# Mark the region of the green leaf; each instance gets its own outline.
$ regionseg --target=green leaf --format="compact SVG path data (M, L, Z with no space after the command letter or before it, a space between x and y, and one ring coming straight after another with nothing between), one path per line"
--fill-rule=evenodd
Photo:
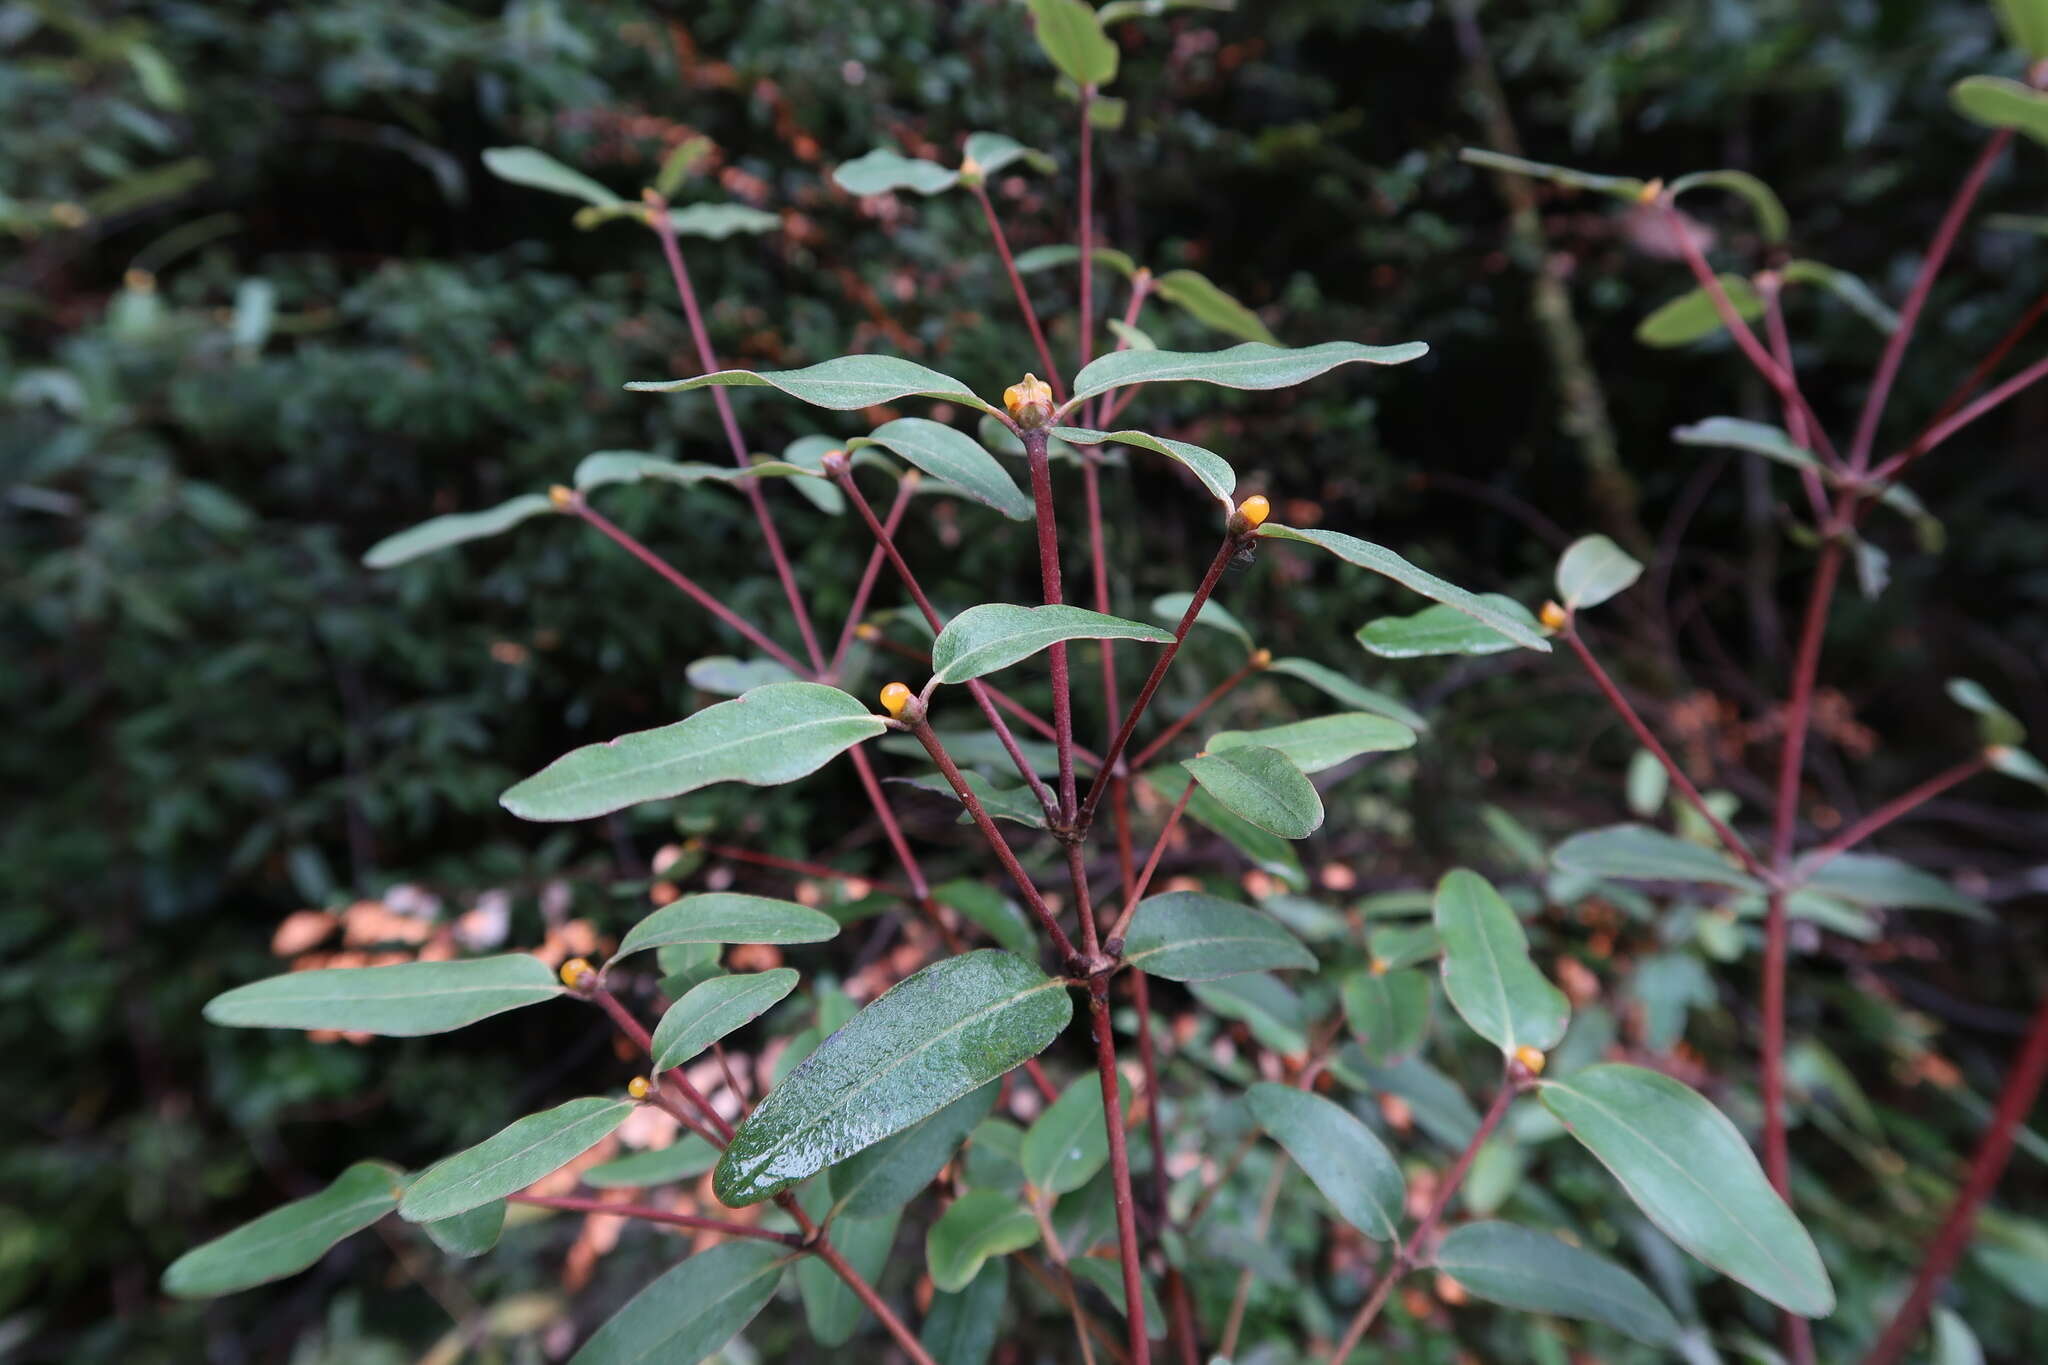
M823 1348L845 1346L860 1326L867 1309L833 1267L818 1256L804 1256L795 1263L796 1277L808 1327L815 1343ZM871 1284L882 1276L894 1244L902 1211L899 1206L873 1217L839 1216L831 1220L830 1234L833 1245L861 1278ZM800 1201L811 1218L822 1220L829 1211L829 1195L821 1186L810 1185L801 1192Z
M1253 731L1220 731L1210 738L1206 747L1211 754L1221 754L1252 745L1276 750L1304 775L1321 772L1365 753L1392 751L1414 746L1416 734L1406 726L1377 715L1353 712L1320 717Z
M1839 485L1840 477L1836 471L1820 463L1811 452L1797 446L1783 429L1764 423L1726 417L1715 417L1673 430L1673 439L1682 444L1723 447L1748 451L1788 466L1817 474L1829 486ZM1887 485L1876 500L1912 520L1923 547L1931 551L1939 548L1943 537L1941 522L1932 516L1909 489L1896 483Z
M779 229L782 221L778 214L735 203L699 203L669 210L670 223L677 234L721 241L736 234L757 234Z
M1635 338L1642 344L1662 348L1682 346L1705 338L1722 330L1722 321L1714 299L1703 287L1696 287L1660 306L1639 323ZM1747 278L1723 272L1718 279L1734 310L1744 321L1753 321L1765 311L1762 299Z
M1107 1163L1109 1151L1100 1078L1091 1073L1079 1076L1036 1118L1026 1132L1019 1151L1019 1163L1029 1184L1046 1193L1059 1196L1081 1188Z
M1313 529L1299 529L1268 523L1260 528L1260 537L1313 544L1352 564L1383 575L1424 596L1457 609L1529 649L1550 653L1551 646L1538 630L1499 607L1414 566L1390 550L1343 533Z
M715 977L695 986L666 1010L653 1035L653 1070L659 1072L687 1063L719 1039L745 1025L787 996L799 982L799 973L786 967L762 972Z
M878 147L864 155L840 165L832 173L833 181L849 193L864 197L905 190L928 196L949 190L958 183L958 173L932 161L906 157L891 149Z
M569 1365L664 1365L702 1361L716 1354L753 1320L774 1295L784 1267L795 1256L789 1248L759 1240L734 1239L687 1258L647 1285L598 1330L572 1358Z
M1650 1345L1671 1345L1682 1330L1668 1309L1642 1281L1608 1259L1543 1232L1504 1222L1475 1222L1456 1227L1443 1238L1433 1258L1435 1266L1477 1297L1515 1310L1594 1321Z
M1308 883L1292 843L1255 826L1229 811L1211 795L1197 786L1186 804L1185 819L1213 831L1239 851L1258 868L1298 891ZM1176 766L1170 770L1151 770L1142 777L1169 806L1180 798L1188 783L1183 771Z
M956 879L931 888L935 900L958 911L971 922L989 934L999 946L1026 958L1036 953L1036 929L1022 909L1010 898L986 883L967 879Z
M614 1132L637 1105L633 1100L586 1096L516 1121L482 1143L443 1159L416 1177L403 1196L398 1212L410 1222L429 1222L449 1218L521 1190L557 1170Z
M1069 1263L1069 1270L1080 1280L1091 1284L1107 1297L1119 1313L1128 1317L1125 1290L1120 1262L1099 1256L1089 1255L1074 1258ZM1141 1279L1140 1286L1147 1336L1155 1340L1167 1336L1169 1321L1156 1298L1149 1282Z
M1644 825L1623 824L1580 833L1563 841L1552 852L1552 862L1557 868L1596 877L1660 881L1694 881L1752 891L1761 890L1759 884L1719 854Z
M2048 94L2019 81L2001 77L1979 75L1965 78L1951 87L1951 101L1958 112L1975 122L1988 127L2014 129L2039 142L2048 143Z
M1089 445L1119 443L1166 455L1189 469L1210 493L1227 507L1231 506L1236 480L1234 469L1223 458L1204 448L1193 444L1154 436L1144 432L1130 429L1108 432L1069 426L1056 426L1051 430L1054 436L1073 445ZM1162 354L1155 350L1149 354Z
M1193 891L1174 891L1151 896L1140 903L1126 934L1125 959L1133 967L1158 977L1185 982L1212 980L1241 973L1282 968L1314 968L1315 956L1278 922L1256 909Z
M1434 998L1428 974L1418 970L1402 969L1382 972L1362 970L1351 973L1342 983L1341 998L1348 1027L1369 1061L1383 1066L1418 1052L1429 1032Z
M1534 965L1521 924L1507 904L1482 876L1465 869L1454 869L1439 882L1434 908L1434 923L1443 944L1443 983L1452 1005L1474 1030L1512 1057L1525 1045L1545 1053L1562 1038L1570 1018L1569 1000Z
M1098 16L1104 25L1140 18L1155 17L1177 9L1202 9L1216 11L1230 11L1237 0L1110 0L1098 10Z
M762 685L735 699L709 706L680 722L576 749L503 793L501 804L515 816L539 822L589 819L647 801L677 796L715 783L736 781L758 786L781 784L809 774L847 749L888 729L884 719L841 690L809 681Z
M428 1222L420 1225L435 1245L448 1254L465 1259L483 1255L495 1247L502 1232L507 1206L504 1200L498 1199L445 1219Z
M1040 1239L1039 1221L1012 1197L995 1189L972 1190L954 1201L929 1229L926 1245L927 1266L935 1287L944 1292L958 1292L974 1280L987 1260L1031 1246Z
M1081 257L1078 246L1070 244L1055 244L1028 249L1015 257L1015 266L1020 274L1028 274L1059 266L1077 263ZM1126 253L1113 248L1097 246L1090 251L1092 264L1109 266L1128 279L1136 274L1137 263Z
M2048 767L2032 754L2010 746L1997 746L1986 751L1987 762L1994 771L2048 791Z
M1304 839L1322 825L1325 812L1315 787L1282 751L1251 744L1186 760L1181 766L1228 810L1258 827L1286 839Z
M873 1217L901 1208L925 1189L947 1163L952 1160L964 1140L991 1111L1000 1086L992 1083L981 1086L892 1136L866 1148L831 1168L830 1182L837 1212L860 1217Z
M1153 290L1163 299L1178 306L1204 325L1244 340L1276 347L1281 344L1254 312L1219 288L1205 276L1188 269L1175 269L1157 277Z
M1745 1139L1725 1115L1694 1091L1674 1079L1640 1067L1607 1063L1584 1068L1567 1078L1540 1083L1541 1099L1579 1142L1607 1167L1653 1224L1692 1255L1791 1312L1810 1318L1828 1315L1836 1302L1826 1269L1806 1231L1770 1185Z
M1000 789L978 772L963 770L961 777L990 818L1008 820L1033 828L1044 829L1049 826L1045 808L1028 789L1020 786ZM906 779L894 779L958 802L962 799L942 773L934 773ZM971 821L971 815L963 809L960 820Z
M1124 346L1134 349L1151 350L1159 349L1157 342L1145 331L1133 325L1128 324L1117 318L1104 318L1105 324Z
M1991 918L1989 909L1979 898L1963 893L1942 879L1889 855L1850 852L1836 855L1805 880L1805 888L1856 905L1879 908L1945 911L1983 919Z
M715 1167L720 1152L700 1136L685 1132L666 1148L645 1150L582 1171L583 1182L595 1188L643 1188L679 1182L699 1176Z
M1039 45L1058 70L1079 86L1105 86L1113 80L1118 68L1119 49L1104 32L1101 21L1091 7L1080 0L1027 0L1036 23L1035 32Z
M1374 929L1369 936L1368 950L1372 963L1389 972L1439 958L1444 948L1434 922L1409 925L1389 925Z
M1896 331L1900 321L1898 314L1883 302L1862 279L1852 273L1809 259L1796 259L1786 263L1779 271L1781 280L1787 285L1812 284L1826 289L1886 334Z
M934 641L931 658L934 680L942 684L961 683L1006 668L1059 642L1077 639L1127 639L1155 643L1171 643L1173 634L1160 628L1065 605L1026 606L992 603L974 606L954 617Z
M651 479L687 486L706 481L732 483L759 477L781 477L822 478L818 472L789 462L764 460L743 468L737 466L669 461L642 452L630 451L599 451L585 457L577 466L572 480L577 490L586 492L599 487Z
M680 944L785 944L819 942L834 938L841 927L831 916L793 902L747 894L718 892L684 896L649 915L628 932L611 961L615 962L647 949Z
M1406 1187L1392 1155L1367 1126L1339 1104L1296 1088L1268 1082L1251 1086L1245 1099L1256 1120L1309 1176L1346 1222L1376 1241L1397 1241Z
M1949 1308L1937 1306L1932 1311L1933 1349L1930 1365L1984 1365L1985 1358L1981 1344L1963 1318Z
M1000 415L999 411L975 395L961 381L899 357L879 355L856 355L836 358L797 370L757 372L734 369L669 381L633 381L625 386L631 391L664 393L686 391L709 386L740 387L771 387L807 403L832 410L851 411L884 404L913 395L964 404L979 411Z
M2027 734L2025 727L2012 713L1996 702L1980 684L1965 678L1951 678L1946 685L1947 694L1954 702L1977 715L1980 741L1987 746L2015 746L2024 742Z
M1212 1015L1245 1023L1258 1044L1278 1054L1300 1057L1308 1053L1307 1010L1299 994L1278 977L1269 972L1247 972L1220 979L1187 983L1190 994Z
M1640 202L1647 183L1635 178L1595 174L1476 148L1464 148L1458 153L1461 161L1491 169L1539 178L1568 188L1588 190L1634 203Z
M182 1255L162 1274L162 1289L177 1298L196 1298L223 1295L293 1275L317 1263L332 1246L397 1208L405 1179L402 1172L387 1163L369 1161L353 1164L320 1193L287 1204Z
M1234 636L1243 643L1248 651L1254 647L1254 640L1243 624L1212 597L1203 603L1192 625L1215 629ZM1150 613L1156 620L1177 627L1193 600L1191 592L1177 592L1156 596L1150 604Z
M1756 217L1760 231L1766 243L1775 245L1782 242L1789 233L1789 217L1776 193L1762 180L1747 172L1731 169L1690 173L1673 181L1666 192L1672 200L1695 188L1719 188L1736 194L1748 202Z
M500 179L527 187L582 200L600 207L622 204L626 201L603 185L535 148L520 146L484 149L481 157L487 169Z
M1355 637L1367 651L1382 657L1400 659L1452 654L1485 655L1517 648L1518 643L1455 607L1440 604L1429 606L1411 615L1379 618L1359 629ZM1496 612L1522 623L1531 632L1542 633L1538 620L1519 603L1501 594L1480 594L1478 600Z
M946 959L918 971L873 1001L828 1039L769 1094L739 1128L714 1174L714 1191L734 1208L766 1199L817 1171L914 1124L1036 1054L1066 1027L1073 1008L1064 986L1021 957L991 948Z
M1361 362L1382 365L1401 364L1418 358L1429 351L1425 343L1411 342L1388 346L1370 346L1353 342L1335 341L1302 348L1287 348L1252 342L1212 352L1143 351L1129 350L1102 355L1075 376L1073 392L1063 410L1070 410L1086 399L1122 386L1156 382L1198 381L1236 389L1267 390L1297 385L1343 364Z
M769 659L742 660L731 656L713 656L693 661L684 672L690 685L700 690L720 695L735 696L767 683L800 680L785 665Z
M944 424L924 418L901 418L886 423L866 436L849 440L846 447L850 452L872 445L886 448L925 472L1015 520L1029 520L1033 514L1033 504L993 456L972 438Z
M528 520L555 510L549 499L543 494L524 494L487 510L439 516L378 541L361 558L366 567L383 570L461 543L498 535Z
M1555 577L1556 586L1565 606L1572 610L1597 606L1609 600L1635 583L1643 573L1643 566L1605 535L1590 535L1573 542L1558 561Z
M1632 756L1627 772L1625 787L1627 803L1631 813L1642 819L1650 819L1663 807L1669 791L1670 777L1662 762L1647 749L1638 749Z
M338 1030L401 1037L445 1032L561 994L563 988L546 964L528 954L506 954L487 958L294 972L237 987L212 999L202 1011L208 1021L223 1026Z
M1020 161L1040 173L1051 174L1056 170L1056 162L1044 152L1027 146L1004 134L988 131L978 131L968 134L963 149L963 157L977 162L985 176L995 174Z
M987 1261L969 1284L960 1292L936 1294L920 1332L920 1343L932 1356L937 1365L986 1365L1001 1332L1004 1305L1008 1302L1008 1265L1002 1258Z
M1396 699L1358 684L1327 666L1311 660L1299 658L1283 658L1271 661L1265 671L1296 678L1309 684L1333 699L1347 706L1385 716L1419 732L1429 728L1426 719Z
M2048 57L2048 0L1993 0L2001 25L2010 41L2031 61Z

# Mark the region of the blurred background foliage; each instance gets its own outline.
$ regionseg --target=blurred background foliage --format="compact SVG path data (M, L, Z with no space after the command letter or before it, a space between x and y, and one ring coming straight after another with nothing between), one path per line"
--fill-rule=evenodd
M609 931L628 923L675 810L554 832L503 818L495 793L573 744L664 721L700 703L683 667L736 645L608 544L555 520L381 577L357 557L390 530L555 482L596 448L723 459L711 404L624 394L624 380L693 373L687 334L651 239L625 225L579 232L563 205L486 175L483 148L529 142L630 195L690 136L714 149L680 197L753 204L782 215L781 232L693 245L692 262L725 361L768 368L887 348L996 390L1032 362L970 199L858 202L825 173L880 142L952 160L966 131L995 128L1060 156L1060 176L1003 179L997 194L1019 248L1067 239L1073 115L1006 0L520 0L6 1L0 4L0 694L11 722L0 742L0 1039L15 1113L0 1166L0 1355L75 1361L409 1361L447 1331L450 1294L498 1304L557 1288L559 1246L531 1236L461 1270L359 1237L308 1276L211 1305L167 1305L155 1279L174 1253L371 1153L416 1165L617 1063L596 1020L545 1010L451 1040L363 1048L204 1028L202 1001L271 967L270 934L287 912L418 885L460 911L495 890L515 945L542 941L552 880ZM1625 213L1540 193L1516 230L1496 182L1455 155L1513 130L1530 156L1643 176L1740 165L1775 185L1793 212L1797 250L1858 274L1894 302L1980 133L1946 107L1953 78L2011 67L1978 0L1511 0L1270 0L1122 25L1128 122L1097 144L1107 237L1156 270L1193 266L1254 307L1283 341L1427 339L1425 362L1276 395L1148 394L1142 424L1218 448L1287 518L1362 532L1471 587L1539 601L1561 544L1598 528L1659 554L1600 640L1712 777L1752 804L1806 559L1761 463L1674 446L1670 427L1716 413L1772 414L1725 344L1646 351L1634 324L1685 284ZM1948 537L1937 555L1889 525L1890 587L1844 603L1824 667L1833 717L1815 766L1815 818L1860 811L1967 750L1972 727L1939 693L1948 675L1971 675L2048 732L2048 522L2038 397L2016 403L1915 472ZM1415 697L1436 723L1417 759L1376 769L1314 852L1378 890L1508 858L1477 812L1492 801L1544 836L1619 817L1629 744L1578 675L1534 656L1393 665L1361 655L1349 632L1402 602L1391 588L1271 552L1225 594L1264 641ZM1987 778L1932 806L1889 845L1987 897L1997 923L1942 922L1802 958L1793 1025L1845 1059L1884 1108L1887 1140L1938 1166L1965 1149L2043 961L2040 799ZM1937 293L1894 407L1914 421L2048 282L2035 238L1973 229ZM787 635L744 505L724 489L633 488L607 498L619 521ZM1150 461L1108 479L1118 611L1190 586L1216 531L1204 499ZM688 826L752 848L886 872L843 769L769 802L751 793L692 801ZM1023 543L932 499L904 537L942 604L1015 597L1033 574ZM1802 372L1823 413L1849 412L1881 337L1852 311L1811 290L1791 305ZM836 629L866 538L771 487L801 570ZM2022 1258L1967 1298L1997 1360L2039 1360L2048 1342L2010 1286L2048 1283L2048 1260ZM1879 1280L1909 1266L1926 1215L1864 1226L1844 1215L1822 1242ZM1699 997L1697 1049L1742 1058L1746 969ZM738 395L756 449L857 422ZM1991 210L2039 212L2042 151L2020 147L1992 181ZM1531 311L1542 279L1558 283L1586 347L1561 408L1558 326ZM940 809L908 803L943 872L979 866ZM2005 1207L2042 1211L2044 1153L2033 1140L2007 1180ZM1237 663L1219 636L1173 682L1185 702ZM1760 259L1736 205L1706 220L1735 269ZM1070 275L1048 271L1032 284L1071 355ZM1161 344L1208 348L1226 340L1155 307L1144 323ZM1300 1304L1261 1292L1247 1330L1284 1336ZM510 1308L502 1359L538 1359L548 1340ZM654 1263L647 1249L596 1292L615 1303ZM1237 713L1288 703L1261 684ZM1924 1101L1938 1061L1952 1097Z

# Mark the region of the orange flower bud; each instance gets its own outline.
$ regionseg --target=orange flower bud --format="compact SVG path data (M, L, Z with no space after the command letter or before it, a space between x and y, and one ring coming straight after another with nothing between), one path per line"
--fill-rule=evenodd
M1539 618L1543 626L1554 631L1564 629L1569 620L1568 614L1560 605L1553 601L1546 601L1540 610Z
M1514 1059L1532 1075L1541 1075L1545 1067L1546 1059L1544 1052L1524 1043L1515 1050Z
M980 163L970 156L963 156L958 172L960 183L972 188L980 186L985 180L985 173Z
M1253 652L1248 661L1251 667L1255 669L1264 669L1270 667L1273 657L1269 648L1259 648Z
M1269 499L1262 495L1251 495L1239 504L1237 511L1251 529L1255 529L1262 525L1271 515L1271 505Z
M630 1097L636 1100L645 1100L651 1092L652 1087L648 1078L643 1076L636 1076L627 1084L627 1091Z
M560 969L560 978L565 985L574 988L579 987L585 979L594 974L594 970L586 958L576 957L564 962Z
M1005 390L1003 396L1005 408L1019 426L1027 428L1043 427L1051 421L1053 410L1053 396L1050 386L1028 372L1023 380Z
M567 511L573 507L578 496L574 490L564 485L557 484L550 487L547 495L551 504L559 511Z
M1664 193L1665 185L1661 178L1654 178L1642 186L1638 193L1638 202L1644 206L1655 204Z
M900 717L914 699L914 694L908 686L900 682L891 682L880 691L880 700L883 707L892 717Z

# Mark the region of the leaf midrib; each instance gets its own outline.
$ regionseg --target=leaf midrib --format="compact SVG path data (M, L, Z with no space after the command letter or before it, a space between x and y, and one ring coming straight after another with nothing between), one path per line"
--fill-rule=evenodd
M466 1177L446 1183L436 1190L429 1186L429 1195L437 1194L444 1198L456 1192L466 1190L505 1166L526 1156L551 1142L557 1141L587 1125L632 1107L633 1101L612 1101L605 1109L593 1110L553 1129L543 1136L479 1169ZM458 1209L444 1216L451 1216L468 1210ZM406 1199L419 1189L417 1181ZM432 1174L431 1169L422 1175L421 1180ZM427 1198L421 1201L430 1205L434 1200ZM462 1153L448 1160L457 1160Z
M669 757L600 775L566 782L559 780L540 789L542 795L558 798L590 787L625 782L668 767L702 761L731 749L746 747L811 729L867 721L874 725L873 734L879 734L886 728L876 716L850 714L793 722L778 729L736 737L693 750L687 754ZM536 781L542 774L537 774L530 781ZM593 747L600 749L608 746L601 744ZM676 724L689 724L687 720Z

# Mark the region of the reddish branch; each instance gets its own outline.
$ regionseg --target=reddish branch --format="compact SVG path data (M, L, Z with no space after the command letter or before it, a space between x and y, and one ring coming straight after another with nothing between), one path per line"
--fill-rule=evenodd
M1034 308L1016 266L1005 234L994 210L984 182L978 179L969 185L982 209L995 245L1045 372L1045 379L1058 399L1064 399L1064 384Z
M1800 860L1801 877L1809 878L1830 860L1862 843L1872 835L1953 787L1986 770L1990 760L1980 754L1928 779L1882 805Z
M714 1218L673 1212L639 1205L614 1203L588 1197L539 1195L516 1193L506 1197L508 1202L595 1215L616 1216L736 1237L770 1241L793 1247L802 1247L805 1241L800 1236Z

